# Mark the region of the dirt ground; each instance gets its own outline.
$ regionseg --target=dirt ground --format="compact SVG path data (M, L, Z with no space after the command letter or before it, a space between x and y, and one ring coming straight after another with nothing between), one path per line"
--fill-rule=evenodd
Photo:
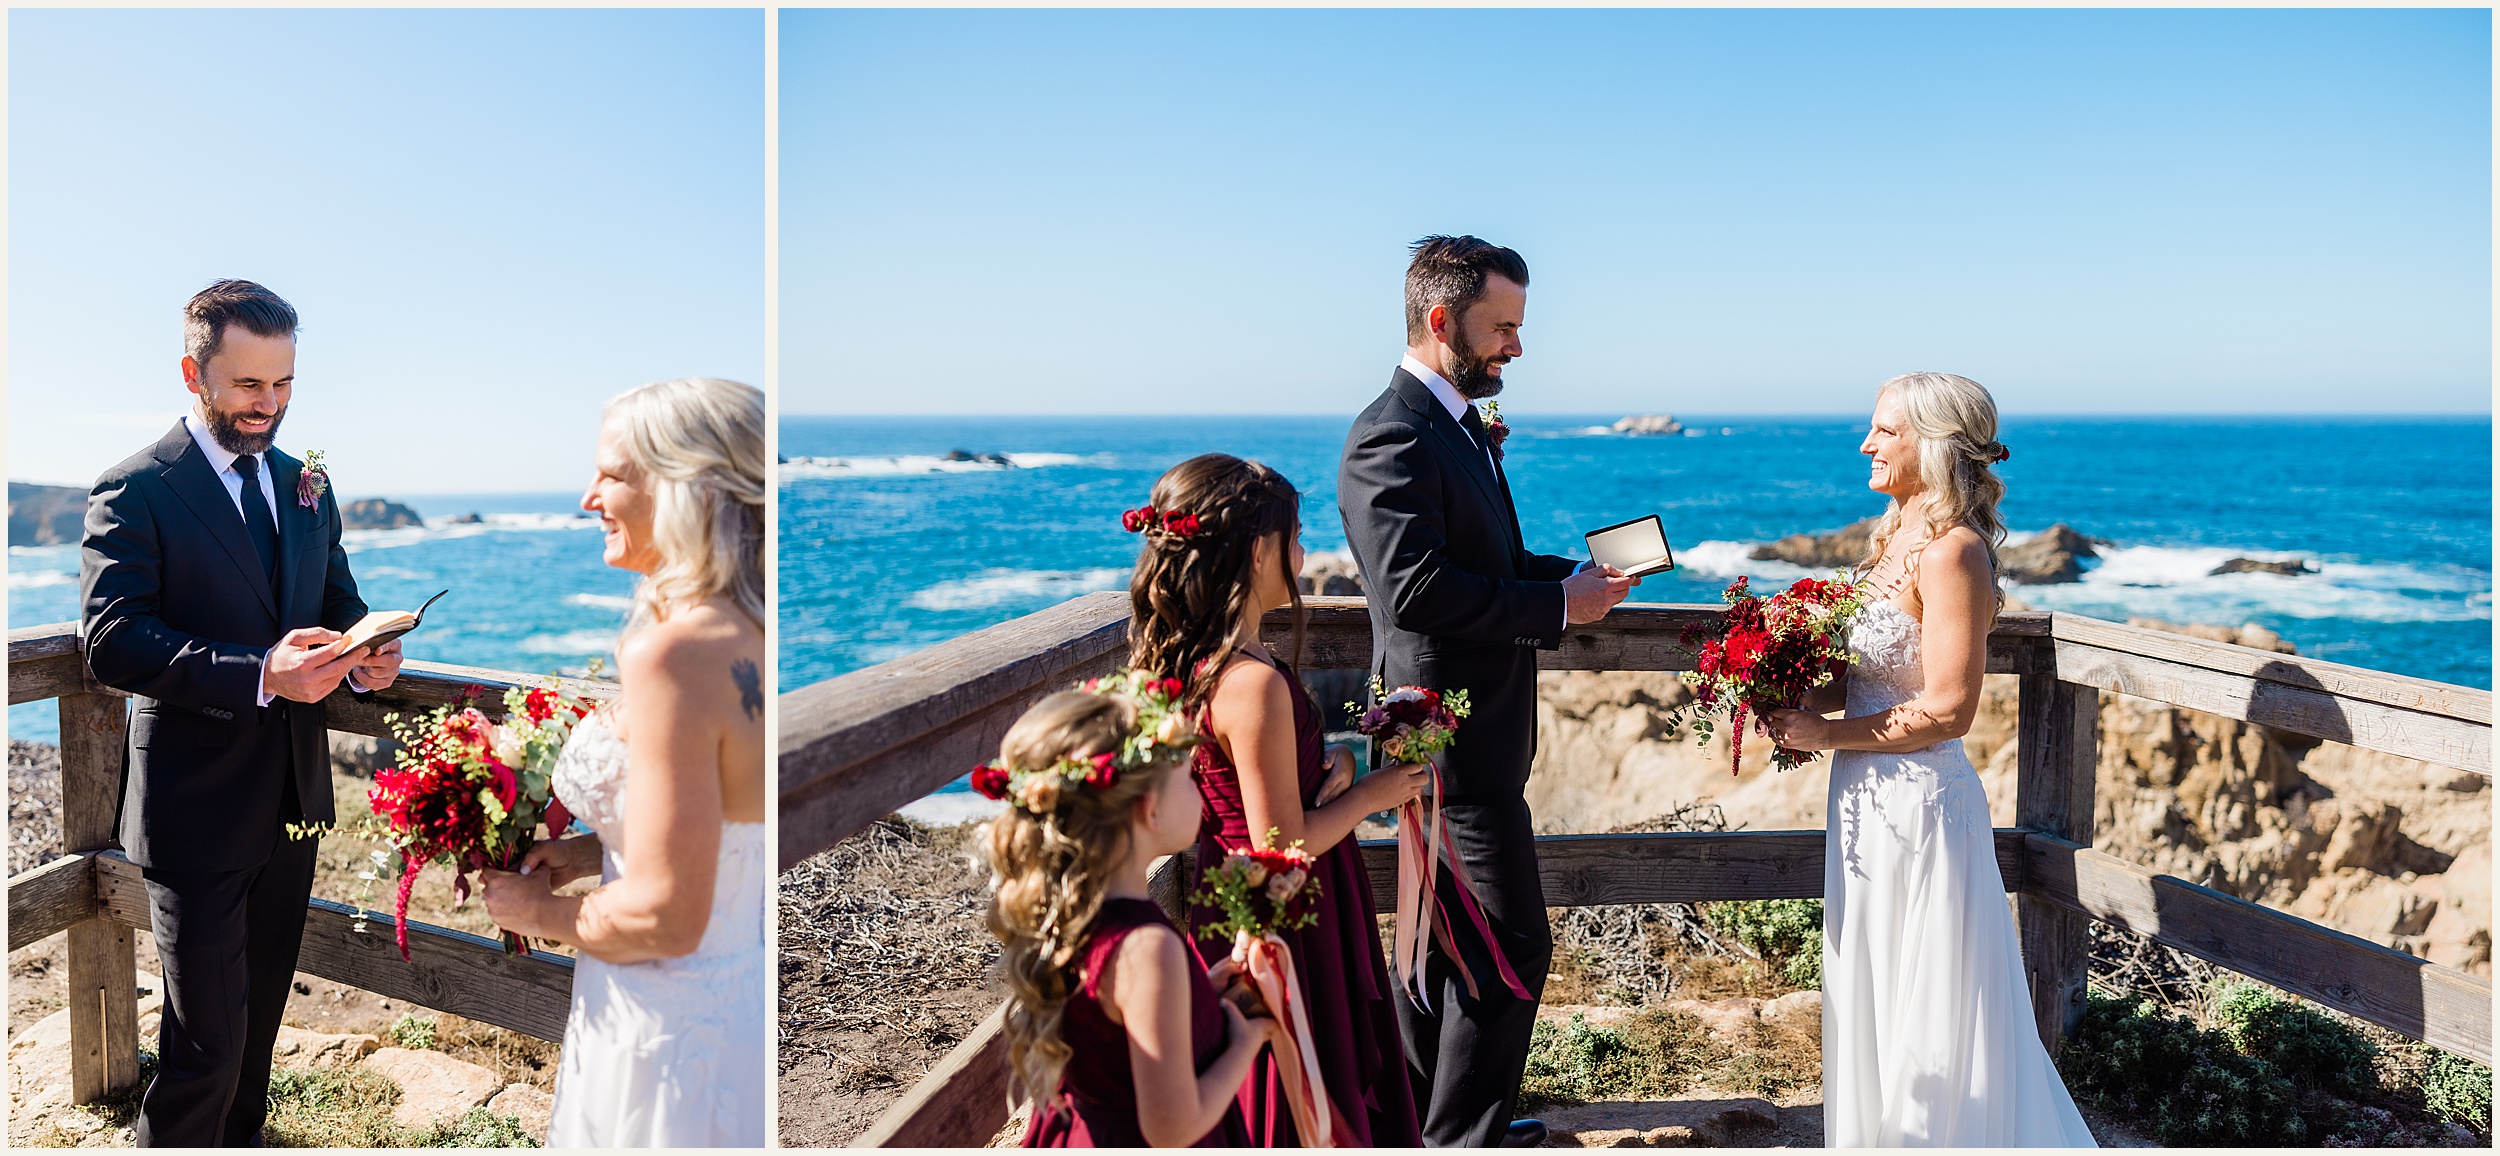
M386 1037L393 1024L409 1014L436 1019L436 1048L449 1056L489 1068L504 1079L552 1092L559 1045L298 972L284 1020L295 1027L332 1034L369 1033ZM57 751L46 744L10 743L10 872L19 873L59 855ZM8 955L8 1031L12 1035L64 1006L66 937L57 935ZM374 867L368 856L376 846L351 835L326 836L317 857L314 896L388 911L392 883L357 878ZM479 903L455 909L448 870L434 866L421 875L408 912L413 919L483 935L495 934ZM368 812L364 796L370 780L333 772L333 791L342 824ZM151 934L135 931L138 970L153 974L161 972ZM547 948L568 955L570 948Z

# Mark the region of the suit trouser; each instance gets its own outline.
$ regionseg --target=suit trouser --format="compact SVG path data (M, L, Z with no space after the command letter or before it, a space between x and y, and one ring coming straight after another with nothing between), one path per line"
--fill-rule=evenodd
M281 828L268 860L255 868L216 872L143 871L166 992L159 1025L159 1070L143 1096L135 1136L140 1146L241 1146L250 1144L265 1120L272 1055L297 962L319 841L289 838ZM301 806L290 769L282 809L287 821L301 821Z
M1416 1102L1424 1107L1423 1140L1430 1147L1494 1146L1507 1129L1527 1058L1538 1001L1519 998L1505 985L1459 901L1456 880L1445 871L1438 873L1438 898L1479 994L1473 998L1437 940L1427 949L1423 976L1434 1005L1428 1012L1406 993L1395 1002ZM1553 951L1528 808L1523 799L1490 802L1449 802L1443 808L1450 839L1476 886L1476 895L1510 965L1532 996L1540 998Z

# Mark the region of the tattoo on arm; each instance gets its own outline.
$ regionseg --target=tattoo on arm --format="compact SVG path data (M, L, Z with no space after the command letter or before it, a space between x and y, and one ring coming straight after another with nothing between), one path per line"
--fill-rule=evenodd
M759 718L764 708L764 699L759 670L755 661L741 659L733 662L731 670L732 677L739 690L742 709L749 718Z

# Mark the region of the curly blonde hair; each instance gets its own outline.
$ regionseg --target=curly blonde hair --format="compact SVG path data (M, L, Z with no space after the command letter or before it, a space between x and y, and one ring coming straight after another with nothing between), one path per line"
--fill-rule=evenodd
M1047 813L1038 814L1013 806L987 826L987 851L994 882L987 926L1004 946L1001 969L1013 996L1005 1023L1011 1069L1025 1094L1042 1103L1055 1095L1072 1051L1061 1030L1065 1007L1078 981L1077 967L1111 881L1132 852L1132 806L1161 787L1186 762L1185 747L1179 755L1121 775L1108 786L1067 789ZM1017 720L1002 740L999 766L1036 771L1065 758L1116 752L1136 726L1137 706L1127 695L1069 691L1045 697Z
M617 396L606 405L605 415L620 422L629 463L653 498L653 546L662 561L638 584L628 632L668 618L677 609L715 597L725 598L761 626L765 625L764 539L763 511L767 492L764 399L760 389L721 379L692 378L650 383Z
M1878 400L1890 393L1900 400L1907 425L1918 441L1917 468L1925 498L1920 549L1955 526L1968 526L1978 534L1987 552L1992 576L1996 573L2006 528L1997 509L2006 487L1992 467L2007 454L1998 439L1998 413L1991 394L1976 381L1949 373L1917 372L1891 377L1878 388ZM1861 575L1873 569L1902 525L1904 511L1895 499L1872 528ZM2002 606L2002 590L1997 591L1995 605ZM1905 563L1915 566L1917 550Z

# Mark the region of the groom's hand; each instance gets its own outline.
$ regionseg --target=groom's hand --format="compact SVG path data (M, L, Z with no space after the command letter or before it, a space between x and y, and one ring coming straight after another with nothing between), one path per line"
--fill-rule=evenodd
M274 696L305 703L319 702L331 694L354 666L353 655L337 644L345 636L340 632L319 627L305 627L290 632L268 651L263 666L262 688Z
M1613 607L1623 601L1640 581L1609 565L1589 561L1562 583L1566 599L1566 619L1569 624L1579 625L1597 622Z
M358 650L359 657L354 668L355 680L370 692L391 686L401 667L403 654L402 641L394 638L375 651Z

